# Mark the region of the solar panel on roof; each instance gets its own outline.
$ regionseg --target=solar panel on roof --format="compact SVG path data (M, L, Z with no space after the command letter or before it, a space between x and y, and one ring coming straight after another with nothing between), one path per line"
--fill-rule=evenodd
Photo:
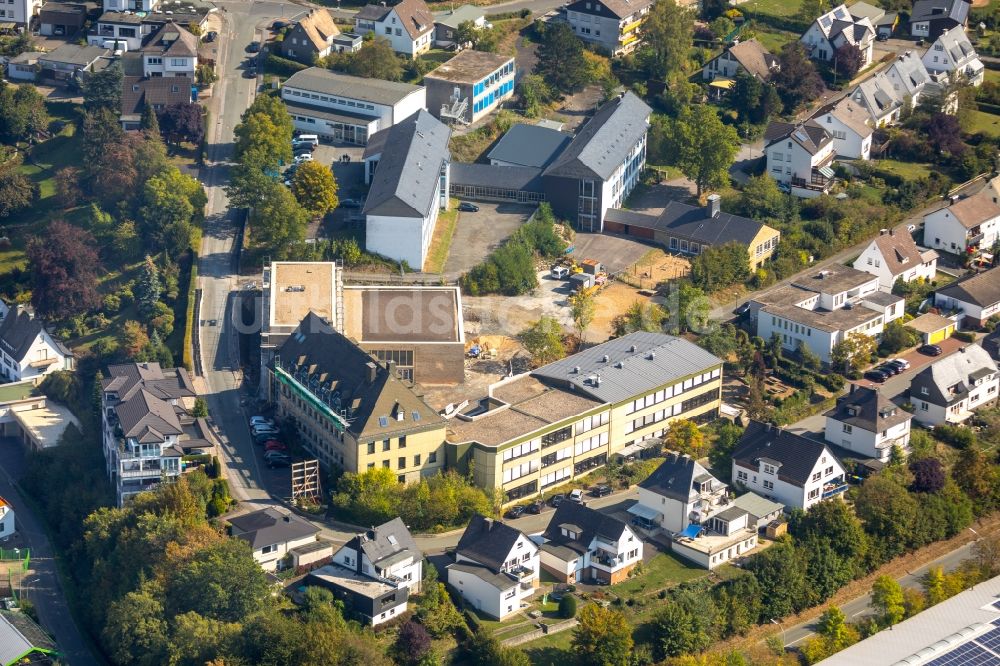
M838 18L843 20L847 20L847 13L845 9L841 8L837 8L834 12L834 15Z
M990 650L997 652L1000 647L1000 628L996 628L991 630L979 637L975 639L976 642Z
M825 28L826 28L830 27L831 23L831 19L829 17L825 16L820 19L821 26Z
M993 620L991 624L992 624L995 626L1000 626L1000 618L996 618L998 619Z
M1000 611L1000 600L996 601L991 604L992 608L996 609L996 610Z
M927 663L923 666L1000 666L1000 659L974 643L965 643Z

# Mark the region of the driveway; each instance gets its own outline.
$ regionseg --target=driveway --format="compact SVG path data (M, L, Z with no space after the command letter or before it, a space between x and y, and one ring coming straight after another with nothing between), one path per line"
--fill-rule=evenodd
M445 274L456 275L466 272L479 263L525 222L534 210L533 206L518 204L498 203L478 203L480 211L472 213L458 213L458 221L444 269Z
M21 495L15 481L22 474L24 467L24 450L18 441L5 437L0 442L0 494L15 507L17 531L31 551L31 565L34 573L23 581L25 595L35 606L42 626L54 637L61 654L61 662L75 666L81 666L97 663L72 616L57 573L53 550L43 526L41 518L36 516Z
M655 246L645 244L639 241L623 237L604 234L577 232L573 245L572 257L578 261L586 259L594 259L604 263L607 273L616 273L626 269L636 263Z

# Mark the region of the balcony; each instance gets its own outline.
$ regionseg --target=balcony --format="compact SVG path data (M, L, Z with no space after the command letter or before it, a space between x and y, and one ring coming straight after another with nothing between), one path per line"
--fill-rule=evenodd
M58 359L53 357L53 358L40 359L30 362L29 366L33 368L46 368L58 362Z
M824 484L822 492L822 499L827 499L845 492L849 486L842 476L839 478Z

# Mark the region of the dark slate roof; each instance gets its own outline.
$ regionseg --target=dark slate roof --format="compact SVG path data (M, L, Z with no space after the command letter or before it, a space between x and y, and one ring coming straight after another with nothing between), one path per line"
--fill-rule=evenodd
M617 542L628 527L624 522L600 511L567 500L558 506L543 534L547 542L577 550L577 549L588 550L593 540L597 538L610 542ZM580 531L576 539L561 535L562 525L572 525L578 527Z
M375 5L369 4L358 10L353 18L358 19L372 21L380 21L390 12L392 8L385 5Z
M488 568L494 573L499 574L509 554L517 541L523 535L519 530L498 520L486 518L476 513L472 518L462 535L455 552Z
M123 80L122 99L122 116L137 115L142 113L146 105L164 107L191 102L191 88L192 80L186 77L156 77L146 78L139 76L125 76Z
M421 559L422 555L411 534L401 519L397 517L390 521L356 536L346 543L345 547L364 553L372 564L377 566L381 563L402 553L409 553L417 560Z
M808 120L803 123L796 124L779 121L771 121L766 128L764 136L765 146L769 146L778 141L790 138L800 145L811 154L815 154L828 143L832 141L832 137L823 127L813 120Z
M781 479L798 486L804 485L820 457L825 453L831 458L836 459L823 443L795 434L774 426L757 421L752 421L737 444L732 456L734 462L750 469L757 469L759 459L767 459L779 464L778 475Z
M938 290L938 294L960 301L977 305L984 308L1000 302L1000 267L996 267L982 273L966 277Z
M449 147L450 129L423 109L383 131L387 133L383 150L376 169L364 209L364 214L409 217L427 217L434 206L438 205L440 175L442 167L450 158Z
M501 161L514 165L543 169L552 162L572 139L571 135L546 127L518 123L511 127L487 155L488 159Z
M282 345L277 354L282 368L302 382L312 383L315 379L317 388L327 388L338 393L344 409L348 410L349 431L357 438L382 438L391 434L397 436L412 432L422 432L441 427L445 420L421 399L413 389L352 341L335 330L314 313L310 311L297 328ZM375 380L368 382L369 365L374 366ZM398 421L394 414L403 411L403 419ZM413 417L414 413L419 414L416 421Z
M450 181L452 185L460 185L505 188L526 192L543 192L540 168L510 166L508 167L482 164L452 163L450 173Z
M176 412L170 403L155 396L141 388L117 404L114 408L119 420L124 436L128 438L134 438L141 443L162 443L168 435L179 435L184 433Z
M584 124L561 154L546 170L543 175L570 178L598 178L606 181L624 161L628 152L647 131L651 108L633 93L627 92L603 105L589 121Z
M134 363L109 366L108 371L109 376L102 381L102 390L117 392L120 400L125 400L139 390L144 390L161 399L167 401L185 397L192 397L196 395L191 379L184 368L162 369L158 363L150 362L148 363Z
M168 57L193 57L197 55L200 40L185 28L171 21L164 24L143 46L141 50L146 53L151 53Z
M877 389L868 388L852 383L850 393L838 398L836 407L828 411L823 415L829 418L861 428L870 432L879 432L903 423L912 419L912 414L900 408L887 398L881 395Z
M101 57L109 54L109 50L98 46L82 46L78 44L67 43L59 46L52 51L39 57L39 61L67 64L83 67L89 66Z
M19 362L23 361L37 337L46 332L42 321L34 317L28 309L12 307L0 324L0 346L7 355ZM68 356L73 354L54 338L49 336L57 350L62 354Z
M687 376L707 372L722 365L722 360L698 346L681 338L659 333L635 332L592 347L574 355L538 368L531 373L534 377L575 391L599 401L614 404L655 389Z
M692 494L694 479L709 472L692 457L669 451L664 462L648 477L639 483L639 487L643 488L661 496L668 497L684 502L688 501ZM722 483L712 477L715 485L722 487Z
M937 405L951 405L964 399L968 394L974 378L985 376L997 372L997 365L986 350L979 345L971 344L950 355L943 357L924 368L911 379L909 395ZM926 387L927 393L922 392Z
M914 22L947 19L954 21L959 24L965 24L972 4L964 0L915 0L911 12L910 21Z
M21 663L33 654L37 655L44 652L55 652L57 646L49 635L27 615L21 612L0 611L0 664L10 664Z
M668 201L666 206L658 216L617 209L609 209L606 215L606 221L646 228L687 238L709 245L720 245L730 242L735 242L745 246L749 245L765 225L751 219L723 212L719 212L714 218L707 214L705 207L694 206L676 201Z
M602 5L618 18L625 18L646 7L652 4L653 0L600 0L600 2L593 2L582 0L579 0L567 6L566 10L576 11L587 14L608 17L606 12L595 11L596 5Z
M233 536L247 541L254 551L268 545L285 543L317 534L321 530L307 521L293 514L286 514L271 507L228 519L233 529Z

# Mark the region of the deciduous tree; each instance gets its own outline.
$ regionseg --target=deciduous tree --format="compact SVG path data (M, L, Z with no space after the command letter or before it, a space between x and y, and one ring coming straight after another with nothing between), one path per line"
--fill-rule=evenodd
M44 318L60 319L82 313L100 304L100 295L97 289L97 279L100 263L93 236L86 231L60 220L50 223L44 237L32 235L27 242L26 253L31 274L32 294L32 303L37 313Z
M24 175L20 172L21 158L18 153L7 158L0 166L0 218L6 218L13 214L30 206L35 197L36 189L33 183Z
M115 61L110 65L101 71L92 74L86 78L83 87L84 106L87 111L93 111L99 109L106 109L116 114L120 113L123 77L123 71L119 61Z
M891 626L902 620L905 615L904 599L902 589L896 580L888 576L883 575L878 577L875 581L872 588L872 605L880 613L882 622L887 626Z
M577 328L581 341L583 341L587 329L594 318L595 314L595 299L593 293L587 290L581 290L569 298L571 316Z
M675 137L673 143L679 148L674 162L688 178L696 183L698 197L707 188L718 188L728 182L728 171L734 160L739 148L739 139L734 128L723 124L713 107L699 104L687 108L674 124Z
M746 246L735 242L706 247L691 262L691 279L696 286L709 293L731 286L745 282L750 278L749 262Z
M255 244L268 248L278 256L285 256L292 247L304 241L310 215L296 200L294 196L289 190L279 183L271 181L262 194L262 199L251 215L251 236Z
M681 7L673 0L662 0L652 7L642 29L644 34L644 45L640 52L640 58L644 63L648 76L660 80L665 80L672 74L684 72L687 68L690 51L693 43L693 14L685 7Z
M854 44L845 43L835 49L834 54L834 67L838 75L848 80L852 79L860 70L864 63L864 55L860 49Z
M945 486L946 476L940 460L932 457L911 461L909 469L913 476L913 481L910 488L915 492L928 493L938 492Z
M168 106L159 114L159 126L165 140L178 144L185 141L195 144L200 144L204 136L203 107L196 103L181 103Z
M349 73L361 77L394 81L400 80L402 73L402 65L392 48L388 40L382 37L377 37L362 45L361 49L351 58L348 68Z
M835 368L841 369L845 374L856 373L869 363L870 359L875 352L877 344L874 338L863 333L853 332L844 339L835 344L831 351L831 362Z
M320 217L336 208L339 202L338 195L338 185L330 168L319 162L313 161L300 165L292 179L291 191L301 206L315 216Z
M157 251L166 250L176 255L190 249L192 237L193 222L202 216L207 202L207 197L201 184L194 178L180 172L176 167L171 166L164 171L146 182L143 191L139 218L142 222L141 232L149 248Z
M562 339L563 335L562 328L558 321L548 316L544 316L519 334L520 340L532 357L533 362L540 366L554 361L564 357L566 352Z
M416 665L431 651L432 640L425 626L413 620L408 620L399 630L394 648L397 663Z
M816 99L823 91L825 87L821 78L801 43L797 41L793 41L784 46L779 56L780 69L773 74L772 80L776 87L784 105L786 112L792 112L804 104Z
M688 419L679 419L670 423L664 442L665 446L670 449L690 456L695 459L700 458L704 451L705 442L703 433L694 422Z
M572 644L576 660L584 666L627 666L634 643L631 635L632 629L624 615L619 611L593 604L588 604L578 614L579 624L573 631Z

